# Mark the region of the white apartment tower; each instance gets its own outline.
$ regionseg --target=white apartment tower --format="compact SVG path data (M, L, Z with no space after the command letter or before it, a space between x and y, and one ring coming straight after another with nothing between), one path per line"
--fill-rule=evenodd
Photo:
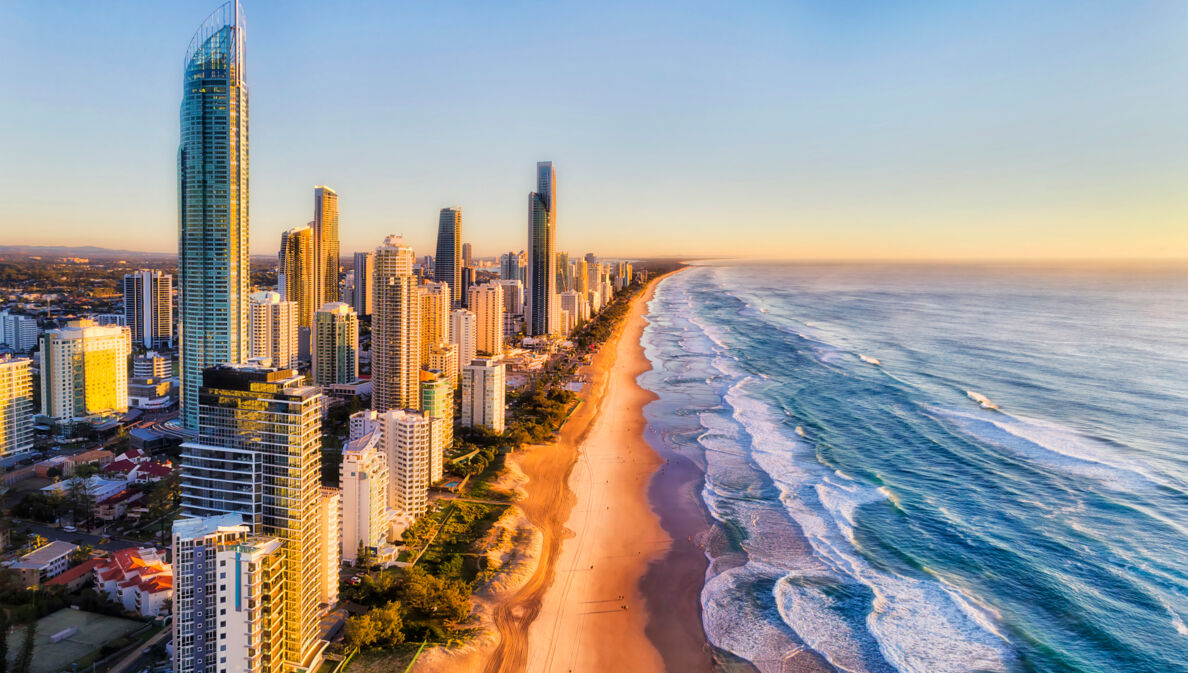
M314 384L327 385L337 383L350 383L358 379L358 320L355 312L348 304L341 302L327 303L315 313L312 340L312 370Z
M450 342L458 349L457 357L459 377L463 368L471 362L476 356L477 347L476 332L477 327L474 313L466 309L457 309L451 313L450 330Z
M407 520L413 520L426 512L431 463L431 422L417 411L393 410L381 414L379 419L390 473L389 506Z
M369 431L352 440L344 447L340 478L340 487L342 499L342 532L341 553L344 560L354 563L361 544L375 552L387 542L391 527L389 504L390 477L381 428L372 427ZM352 416L352 426L355 420Z
M249 298L250 332L250 358L268 358L274 367L287 368L296 366L298 355L298 303L291 301L284 301L278 292L265 291L251 294Z
M375 253L374 300L371 358L373 390L373 409L383 412L392 409L418 408L419 400L418 376L421 364L421 312L416 280L412 274L414 251L398 236L388 236Z
M322 486L319 491L318 508L318 516L321 542L319 546L320 563L319 586L320 603L328 608L338 603L340 577L342 536L343 524L341 491L337 488Z
M497 356L503 353L504 299L502 286L494 283L472 286L468 293L468 306L475 316L475 347L477 352L490 356Z
M476 358L462 370L462 385L461 425L465 427L482 426L498 434L505 430L505 365L500 358Z

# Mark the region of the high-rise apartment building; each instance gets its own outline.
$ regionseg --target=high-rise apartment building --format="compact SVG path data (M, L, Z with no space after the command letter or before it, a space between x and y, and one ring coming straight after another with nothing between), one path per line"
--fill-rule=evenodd
M519 275L520 267L520 254L513 252L508 252L500 256L500 279L506 281L522 280Z
M182 518L173 523L172 547L174 592L172 613L173 669L179 673L225 673L231 671L250 673L284 673L295 670L286 660L284 611L286 590L284 548L282 540L275 537L253 535L238 513L203 518Z
M451 294L451 306L458 306L462 300L461 288L462 250L461 234L462 222L461 208L444 208L440 210L439 219L436 254L434 261L433 279L448 284Z
M468 365L462 368L462 384L461 425L465 427L482 426L498 434L505 430L505 365L500 358L476 358Z
M475 270L473 267L465 266L462 268L460 284L461 282L460 294L461 298L460 303L462 307L467 307L467 301L469 289L474 283L475 279Z
M477 327L474 313L465 309L457 309L451 313L450 330L450 341L457 349L458 371L460 376L463 368L475 358L477 351L476 331Z
M239 0L233 0L220 6L206 19L193 36L186 53L180 120L180 143L178 157L179 210L178 287L182 393L181 418L186 429L197 430L198 396L204 370L217 364L243 362L248 355L249 219L249 123L248 92L245 80L245 22Z
M462 257L463 267L473 267L472 246L470 243L462 243Z
M588 301L585 294L570 290L570 291L562 292L559 296L561 309L569 313L571 324L571 329L579 326L585 322L589 316Z
M444 475L444 452L453 444L454 390L451 380L444 371L422 369L420 374L421 386L421 405L422 413L430 422L430 475L429 480L431 484L441 481Z
M424 367L430 370L436 370L445 374L453 390L457 389L460 379L460 369L458 363L458 348L455 344L447 343L442 343L430 348L426 355Z
M348 442L343 451L343 461L340 470L340 486L342 497L342 532L341 553L343 560L356 563L360 544L374 554L387 542L391 529L390 505L389 500L390 476L382 431L376 424L374 419L370 419L369 430Z
M335 383L350 383L358 379L358 319L353 309L344 302L327 303L316 313L313 331L312 370L314 384L327 385Z
M325 186L316 186L314 190L314 219L312 223L315 259L315 310L324 304L339 301L339 274L340 256L338 196L334 190Z
M149 351L144 354L133 358L132 373L133 378L145 378L166 379L172 376L172 359L155 351Z
M0 313L0 343L9 346L14 352L23 353L30 351L36 346L41 332L35 317L14 314L6 310Z
M125 324L130 328L132 341L148 349L159 348L171 348L173 344L172 276L155 270L140 270L131 274L125 274L123 281L123 291Z
M504 302L504 310L505 314L522 315L524 311L524 293L523 284L518 280L501 280L497 283L502 287Z
M410 521L424 514L427 508L431 461L431 421L418 412L405 410L392 410L380 414L378 421L381 427L390 474L389 504L405 521Z
M526 327L529 335L535 336L555 334L556 330L554 324L556 313L556 261L554 253L556 230L556 177L552 162L538 162L537 167L537 189L529 195L528 237L526 291Z
M247 365L222 365L206 370L199 398L199 429L197 438L182 445L181 509L184 516L207 517L230 514L240 514L252 533L282 540L283 580L281 609L285 671L307 669L318 664L324 644L319 640L320 586L324 560L318 549L323 542L319 521L321 424L322 396L319 388L305 385L303 377L292 370Z
M338 488L323 486L319 489L318 509L318 524L320 535L320 541L318 546L319 558L319 596L321 605L329 608L338 603L340 578L342 534L342 502L341 493Z
M421 364L421 312L416 281L412 274L414 251L398 236L388 236L375 253L375 302L372 326L371 360L373 393L372 407L378 411L397 409L416 408L419 404L419 372Z
M373 310L374 292L373 278L374 274L374 253L368 252L355 252L354 257L354 288L353 299L355 312L359 317L372 315Z
M422 352L427 352L431 348L439 344L449 342L449 319L452 293L445 282L430 282L418 287L419 299L422 311L421 323L422 337Z
M490 356L500 355L503 351L504 331L504 306L503 287L497 283L488 283L471 287L468 296L469 310L475 315L475 347L477 352Z
M282 234L281 245L278 255L278 290L285 301L295 302L298 307L298 326L311 327L313 314L320 304L316 304L314 275L315 271L313 227L308 224L288 230Z
M42 338L41 386L42 413L59 420L73 420L99 416L112 416L126 413L128 408L128 370L131 344L130 331L127 327L96 325L93 320L84 319L70 322L67 327L46 332Z
M25 358L18 359L4 354L0 359L0 458L5 458L30 451L34 444L33 419L33 389L31 368L32 360Z
M296 366L298 355L298 306L296 302L284 301L279 293L268 291L252 293L249 298L250 310L250 357L255 358L268 358L274 367L287 368Z

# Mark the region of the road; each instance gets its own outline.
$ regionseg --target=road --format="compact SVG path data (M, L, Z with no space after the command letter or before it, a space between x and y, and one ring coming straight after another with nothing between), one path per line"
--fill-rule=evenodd
M139 670L147 667L154 662L151 656L144 651L150 649L157 644L171 635L171 628L165 628L140 645L131 653L108 669L108 673L120 673L126 669L135 670Z
M30 529L33 533L41 536L50 541L60 540L78 544L88 544L97 549L102 549L108 551L144 546L148 543L137 540L116 537L112 537L108 543L99 544L100 539L105 537L101 534L93 534L84 532L80 530L72 533L53 526L28 520L13 519L13 530L19 530Z

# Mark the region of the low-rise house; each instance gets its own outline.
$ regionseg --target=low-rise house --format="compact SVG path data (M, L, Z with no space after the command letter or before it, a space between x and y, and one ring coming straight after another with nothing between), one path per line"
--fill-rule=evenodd
M144 498L144 494L138 490L127 489L95 503L95 517L104 521L112 521L123 518L130 507L137 506Z
M161 553L150 547L125 549L114 552L103 564L95 569L95 588L110 600L120 604L127 610L145 617L154 617L166 613L166 603L173 595L173 582L171 566L163 560Z
M69 565L69 557L78 547L73 544L62 541L53 541L21 557L11 567L19 573L25 586L31 587L40 585L66 571Z
M45 582L43 586L64 586L68 592L73 592L90 585L94 584L94 571L96 567L100 566L105 562L101 559L91 559L69 569Z

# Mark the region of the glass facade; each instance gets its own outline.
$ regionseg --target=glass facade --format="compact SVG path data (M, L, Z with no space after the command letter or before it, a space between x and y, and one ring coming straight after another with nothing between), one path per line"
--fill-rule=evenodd
M462 256L461 251L461 233L462 215L459 208L444 208L440 210L436 252L434 263L434 280L448 284L451 294L451 305L457 307L462 300L461 285Z
M180 114L180 143L178 155L179 207L179 327L182 367L182 422L188 430L198 429L198 396L203 369L222 363L238 363L246 359L248 344L248 286L250 275L248 252L249 172L248 139L248 93L245 81L245 25L241 5L234 0L219 7L199 28L187 49Z
M529 194L529 207L526 300L526 327L529 335L547 335L556 332L554 315L556 274L555 245L556 206L555 201L556 190L555 173L551 162L538 162L537 167L537 191Z

